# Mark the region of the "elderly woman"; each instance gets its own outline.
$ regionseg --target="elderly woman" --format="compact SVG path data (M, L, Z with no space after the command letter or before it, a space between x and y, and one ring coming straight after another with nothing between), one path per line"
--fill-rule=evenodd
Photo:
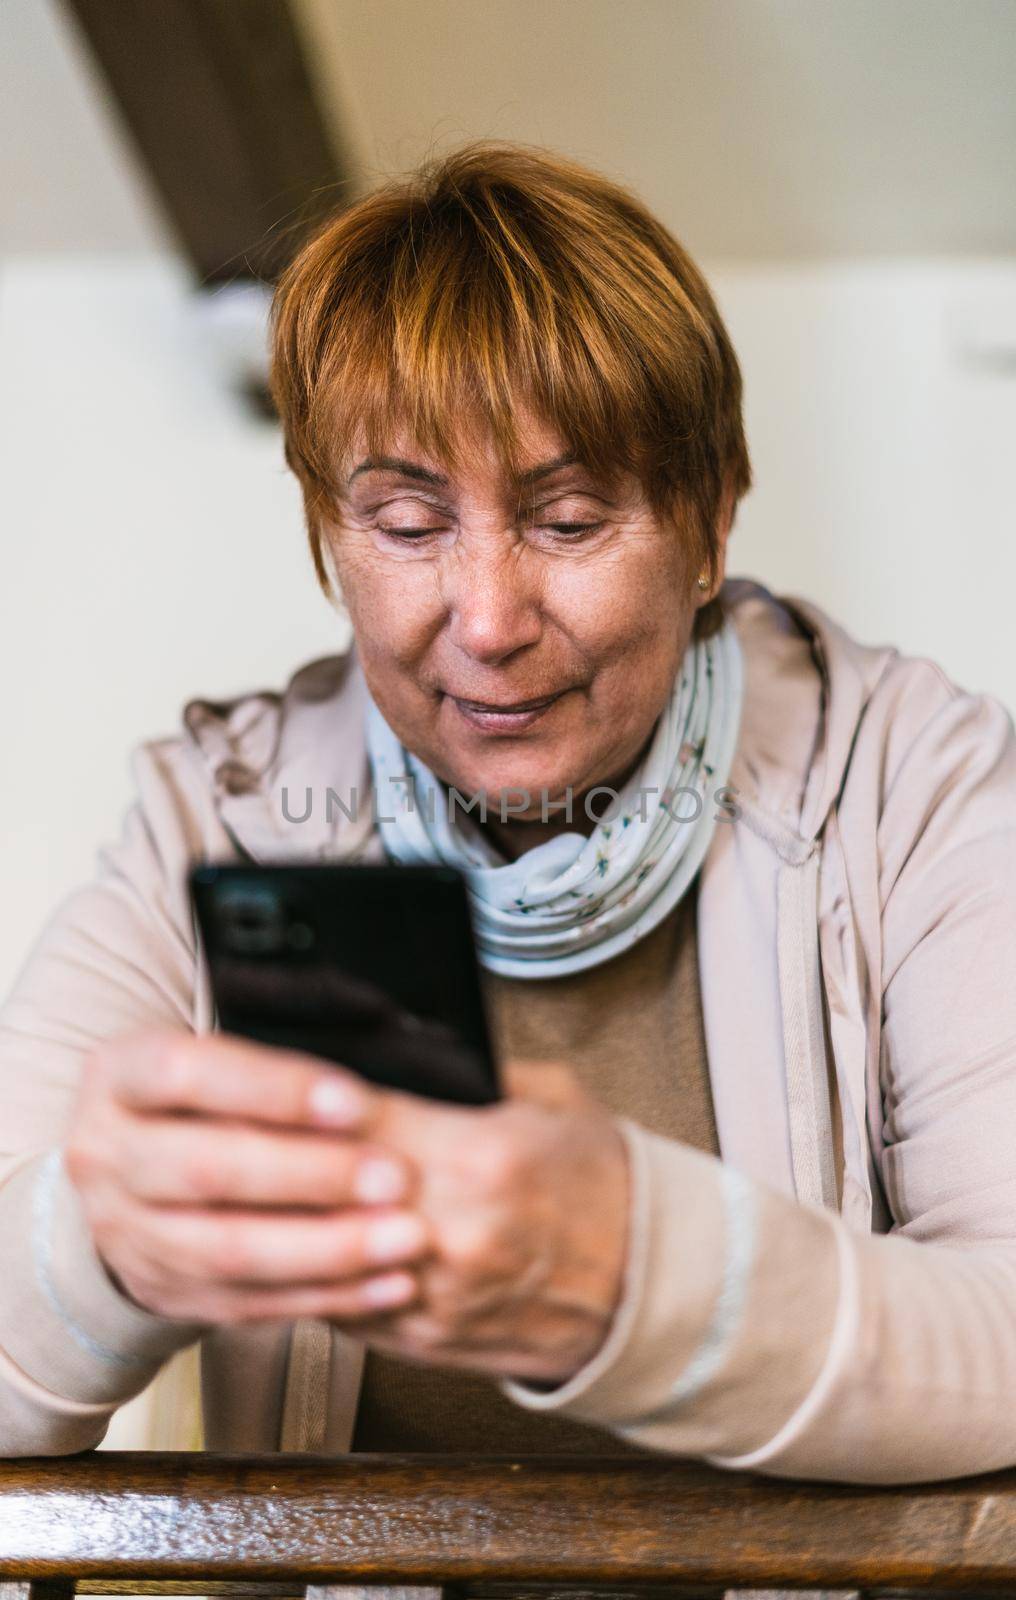
M681 247L631 196L562 160L509 148L475 147L340 214L310 240L279 285L274 312L274 388L321 583L349 609L353 648L300 669L282 691L187 705L182 732L138 751L138 799L95 881L59 907L6 1004L0 1046L0 1449L7 1455L80 1451L177 1350L201 1340L206 1443L224 1449L662 1451L777 1475L875 1482L932 1480L1016 1464L1016 803L1016 737L999 703L956 687L933 663L858 643L815 605L724 577L726 536L749 479L738 365L709 290ZM510 1093L494 1107L462 1108L380 1089L314 1059L217 1035L184 880L195 858L449 861L467 870L489 1006ZM349 802L411 775L416 796L480 795L487 812Z

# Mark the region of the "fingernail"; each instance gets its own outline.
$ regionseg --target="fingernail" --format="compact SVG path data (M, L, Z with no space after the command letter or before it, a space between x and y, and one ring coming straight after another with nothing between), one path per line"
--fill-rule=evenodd
M384 1158L367 1160L356 1172L353 1186L355 1198L367 1204L376 1204L396 1201L404 1195L406 1187L405 1172L397 1162Z
M370 1279L364 1285L363 1291L364 1299L369 1305L380 1308L404 1304L413 1298L418 1290L415 1279L407 1273L401 1273Z
M425 1241L425 1231L422 1221L417 1217L410 1214L399 1214L380 1219L371 1226L368 1236L368 1255L377 1262L385 1262L403 1259L420 1251Z
M336 1076L320 1078L311 1089L309 1099L310 1110L315 1120L330 1126L348 1127L356 1124L363 1114L363 1099L356 1088Z

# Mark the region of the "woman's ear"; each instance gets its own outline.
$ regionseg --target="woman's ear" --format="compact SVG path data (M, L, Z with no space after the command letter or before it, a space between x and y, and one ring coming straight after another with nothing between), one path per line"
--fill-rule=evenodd
M718 597L725 577L727 546L737 500L732 483L728 480L720 499L714 530L712 560L708 563L709 585L705 590L693 589L697 610L694 622L693 637L703 641L718 631L723 621L722 607Z
M721 496L716 525L716 575L718 583L722 583L725 573L727 545L733 523L736 506L736 496L732 481L728 478Z

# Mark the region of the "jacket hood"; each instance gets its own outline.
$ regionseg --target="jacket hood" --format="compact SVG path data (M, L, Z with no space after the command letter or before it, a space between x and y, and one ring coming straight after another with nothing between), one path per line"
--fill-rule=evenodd
M194 699L183 709L184 737L210 779L220 818L241 851L257 860L347 856L371 850L370 774L362 729L366 689L355 648L303 664L282 689L251 692L226 701ZM750 824L777 843L782 835L806 842L815 839L841 789L859 721L875 683L897 652L894 647L861 645L818 606L795 596L778 595L751 578L729 578L720 593L743 648L745 677L741 730L729 781Z
M731 578L721 590L727 612L736 627L744 654L745 680L741 730L730 781L755 819L810 842L818 835L843 786L857 729L875 684L898 651L894 646L866 646L854 638L817 605L794 595L776 595L755 579Z

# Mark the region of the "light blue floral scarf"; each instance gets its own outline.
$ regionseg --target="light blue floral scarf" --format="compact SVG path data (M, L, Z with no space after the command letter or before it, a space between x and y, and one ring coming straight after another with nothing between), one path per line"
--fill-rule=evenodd
M644 758L588 837L570 830L531 848L514 861L506 861L466 808L426 766L404 748L368 696L366 733L382 842L389 858L400 863L440 863L460 868L467 876L480 961L489 970L514 977L551 977L575 972L611 959L656 927L679 901L706 854L717 820L732 811L714 798L727 783L739 732L743 687L742 652L732 624L726 619L718 632L705 641L692 640ZM499 798L491 796L487 805L496 813Z

